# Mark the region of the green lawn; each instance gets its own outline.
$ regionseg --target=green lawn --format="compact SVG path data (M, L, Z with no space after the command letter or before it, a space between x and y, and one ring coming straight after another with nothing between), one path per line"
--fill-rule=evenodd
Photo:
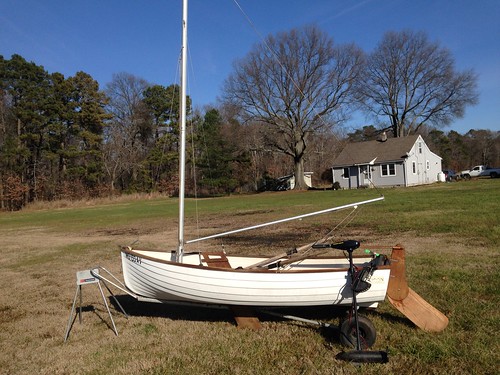
M371 190L317 191L268 193L253 195L236 195L220 198L194 200L189 198L186 203L186 220L194 219L196 214L203 220L208 220L213 215L228 214L249 215L255 213L267 213L274 219L284 218L340 205L371 199L383 195L386 200L359 207L361 211L353 225L382 233L394 233L412 231L421 236L442 233L451 233L459 237L474 239L474 245L483 244L492 245L500 242L500 179L482 179L468 182L439 184L420 187ZM115 228L137 222L171 220L177 217L177 199L161 198L138 200L134 198L129 201L77 208L46 209L35 211L29 210L11 213L0 213L0 225L4 227L19 228L30 226L58 230L76 231L97 228Z

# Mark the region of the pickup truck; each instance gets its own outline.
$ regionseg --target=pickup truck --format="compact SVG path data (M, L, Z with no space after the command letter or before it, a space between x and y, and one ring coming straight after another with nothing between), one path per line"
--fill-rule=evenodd
M473 177L477 177L488 176L493 178L500 177L500 168L493 168L482 165L478 165L469 170L464 170L459 173L460 177L465 179L469 179Z
M487 167L486 169L481 172L480 176L488 176L492 178L496 178L500 177L500 168L493 168Z

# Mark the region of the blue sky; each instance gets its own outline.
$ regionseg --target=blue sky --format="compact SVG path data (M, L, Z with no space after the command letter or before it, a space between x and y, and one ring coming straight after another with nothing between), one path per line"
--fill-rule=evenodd
M232 70L232 63L237 59L245 57L253 45L269 34L315 23L329 34L336 43L355 43L368 52L373 50L385 32L407 29L426 32L430 39L449 49L455 58L457 70L473 69L479 76L480 104L467 109L464 117L443 130L454 130L464 133L471 129L500 130L500 0L494 0L283 0L237 0L250 20L251 25L232 0L189 0L189 93L196 107L216 102L224 80ZM181 0L95 0L79 1L57 0L0 0L0 54L9 59L12 54L18 54L51 72L60 72L69 77L80 71L88 72L104 88L114 73L126 72L145 79L152 83L166 85L179 82L178 59L180 48ZM353 128L369 123L359 114L348 125Z

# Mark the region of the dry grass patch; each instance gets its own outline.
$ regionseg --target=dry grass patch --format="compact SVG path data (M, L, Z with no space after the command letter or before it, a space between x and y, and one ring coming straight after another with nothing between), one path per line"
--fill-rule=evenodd
M451 325L441 334L429 334L417 329L387 303L382 303L378 310L366 313L376 326L378 336L374 350L388 350L390 363L357 366L335 360L335 355L343 349L335 338L315 328L262 315L263 330L257 332L237 329L229 311L140 303L118 291L119 298L130 315L129 320L112 308L120 336L114 336L102 299L95 285L83 286L83 324L74 323L68 342L63 343L64 335L75 291L75 272L101 264L120 277L118 245L140 240L141 245L162 248L176 242L175 218L152 220L134 219L104 226L91 221L83 226L47 225L35 220L18 221L10 227L6 219L0 228L1 245L0 250L0 373L11 374L316 374L469 374L495 374L500 361L499 270L498 246L488 241L479 242L455 232L439 232L426 235L404 230L377 230L378 226L398 228L391 213L368 225L351 225L343 230L342 236L360 239L364 248L372 244L393 245L400 243L406 247L408 255L407 263L410 286L449 317ZM319 218L308 222L291 223L283 228L273 227L258 234L232 236L223 242L228 252L238 252L261 253L262 246L272 245L271 251L277 252L294 245L307 243L325 234L336 220ZM210 213L210 221L199 231L210 233L230 222L233 229L243 222L257 223L276 219L276 210L240 207L233 216L227 211ZM335 322L341 311L313 310L295 311L295 315ZM192 234L199 230L193 226L187 229ZM432 206L432 221L438 215ZM492 210L485 215L498 218ZM392 213L392 207L387 207L385 212ZM220 246L220 240L210 246Z

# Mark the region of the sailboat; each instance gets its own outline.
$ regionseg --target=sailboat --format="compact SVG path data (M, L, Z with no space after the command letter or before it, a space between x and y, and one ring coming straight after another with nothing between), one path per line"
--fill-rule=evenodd
M380 201L382 197L306 214L187 241L184 238L184 199L186 124L186 92L187 0L183 0L180 120L179 193L179 214L178 245L176 249L169 251L142 250L126 246L121 248L121 260L125 285L130 293L139 300L165 302L184 302L221 305L286 307L297 306L350 305L352 301L352 291L348 283L349 262L343 255L329 257L314 256L317 243L303 246L272 257L250 257L229 255L222 252L206 251L184 252L185 244L204 241L243 231L349 208L355 208L360 205ZM357 294L358 306L374 307L386 297L390 274L390 266L381 262L375 266L373 256L356 258L356 267L360 269L368 269L364 281L369 282L370 287Z
M409 287L406 276L404 248L400 245L394 245L390 256L370 252L361 256L353 257L353 252L359 245L358 241L349 240L337 243L331 243L333 237L328 235L316 242L291 249L274 256L237 256L227 254L223 251L205 251L185 252L184 246L247 231L346 209L356 210L358 206L383 200L384 196L318 211L185 241L184 236L186 123L187 0L183 0L181 85L180 96L179 214L178 247L169 251L140 249L129 246L121 246L121 258L125 289L111 283L140 301L167 303L182 303L225 306L232 309L237 320L248 318L249 307L279 307L350 306L352 311L357 311L358 306L374 308L387 298L392 305L420 328L428 332L441 332L448 324L448 318ZM315 249L342 249L344 256L319 256ZM347 336L351 332L352 322L345 326ZM359 332L357 318L355 331Z
M142 250L122 246L121 253L122 266L125 285L140 300L162 302L171 301L224 305L288 307L297 306L348 305L352 304L352 293L348 279L349 261L343 256L328 257L324 256L315 256L315 249L329 247L323 240L270 257L236 256L227 254L222 251L200 251L181 254L181 249L170 251ZM374 307L385 298L389 282L391 269L386 258L379 254L354 258L356 267L360 270L367 269L363 282L369 282L370 288L357 295L358 305L364 307ZM188 241L186 243L199 242L255 228L284 222L323 212L329 212L371 202L370 200L267 223Z
M122 266L125 285L139 300L161 302L175 301L222 305L289 307L296 306L346 305L352 304L352 292L347 283L348 263L344 257L317 257L303 258L299 256L297 261L284 255L277 260L266 262L275 258L234 256L228 255L223 252L200 252L183 254L182 261L177 261L178 251L157 251L136 249L124 246L121 251ZM390 265L379 265L368 278L371 287L357 296L359 307L376 307L378 303L385 299L390 275ZM356 258L356 266L362 269L371 267L372 258Z
M349 263L345 256L324 257L314 256L315 251L310 251L320 244L324 244L325 240L296 249L289 250L277 256L267 257L233 256L222 252L206 251L184 252L185 244L200 242L244 231L350 208L382 200L382 197L306 214L187 241L184 238L184 199L186 124L186 66L187 44L187 0L183 0L181 85L180 102L179 211L178 248L170 251L158 251L139 249L128 246L121 248L121 258L124 281L129 293L142 301L173 302L184 302L236 306L257 306L278 307L340 305L351 305L353 293L348 283ZM390 266L371 256L355 258L357 269L368 269L364 279L372 286L357 295L358 306L375 307L385 299L390 277ZM375 267L374 260L378 263Z

